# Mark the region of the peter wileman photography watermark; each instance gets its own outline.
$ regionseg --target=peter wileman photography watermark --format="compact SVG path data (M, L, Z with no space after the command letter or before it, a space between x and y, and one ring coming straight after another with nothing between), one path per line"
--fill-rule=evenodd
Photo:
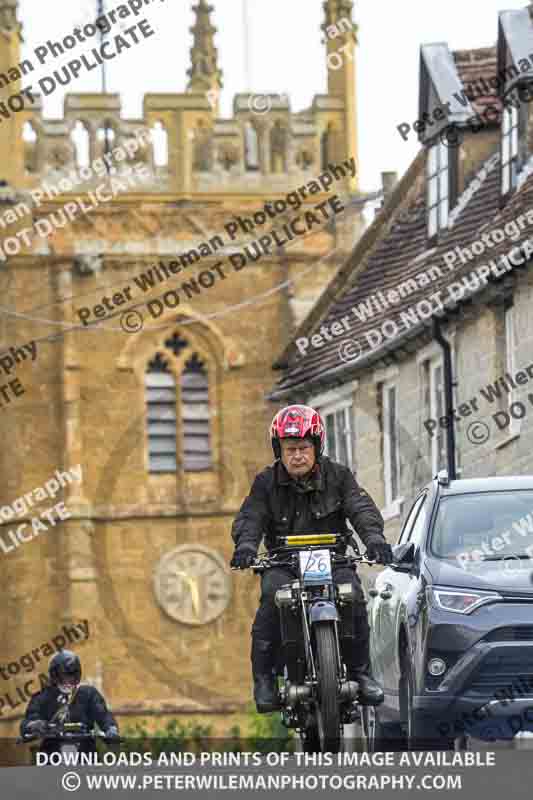
M0 368L6 376L10 376L13 371L17 369L18 365L24 362L31 357L32 362L36 360L37 356L37 342L33 341L18 347L10 347L8 351L0 354ZM24 386L18 378L14 378L0 385L0 409L4 409L8 405L16 398L22 396L25 392Z
M30 508L48 499L53 499L66 486L76 481L81 483L82 477L82 468L80 464L65 472L57 469L53 477L46 481L43 487L39 487L17 498L12 504L0 507L0 517L2 521L10 522L18 516L23 517L29 514ZM17 548L43 533L48 531L49 527L55 527L58 521L68 519L72 516L62 501L36 516L31 517L29 521L19 524L17 528L0 535L0 549L5 555L14 552ZM43 523L43 519L47 519L49 526Z
M84 51L79 57L70 61L60 70L54 70L53 74L45 76L38 81L39 87L45 96L52 94L59 84L65 86L78 77L82 70L89 72L102 65L104 60L115 59L124 49L128 49L155 34L147 19L142 19L122 32L129 35L131 42L119 33L115 35L112 42L107 40L92 48L90 52ZM149 5L157 0L127 0L127 4L121 4L107 14L102 15L96 19L94 24L88 23L83 26L83 32L78 26L60 42L54 42L50 40L34 49L34 54L39 65L45 65L48 60L57 58L100 33L105 34L110 32L113 24L117 24L117 19L123 19L131 15L138 16L144 5ZM7 120L13 114L26 109L26 99L31 103L35 102L31 84L0 103L0 115ZM0 89L14 82L21 80L36 69L35 63L29 57L18 64L10 67L6 73L0 73Z
M157 287L185 269L215 255L221 250L234 249L227 257L234 272L241 271L247 264L258 262L261 258L270 256L277 249L320 228L345 209L338 195L334 195L304 211L300 214L236 250L236 242L242 235L251 236L270 222L287 213L289 208L299 210L310 197L328 192L335 181L340 181L356 174L356 159L352 158L340 164L329 164L328 169L309 182L290 192L284 198L265 203L262 208L249 217L239 215L228 221L224 227L228 241L220 233L167 263L161 261L110 297L106 295L95 305L82 307L76 312L84 326L94 325L112 317L106 315L106 310L111 311L127 302L135 299L135 287L144 294ZM188 300L213 286L218 279L225 280L228 276L223 268L225 262L219 261L176 289L169 290L159 299L150 300L145 306L153 319L160 317L165 308L175 309L181 300L179 292ZM120 325L126 333L137 333L143 327L143 316L139 310L131 309L121 312Z
M475 291L488 282L489 275L498 277L522 263L533 254L533 241L527 240L520 247L512 248L506 256L500 256L498 261L491 260L457 281L451 282L446 288L447 298L443 289L435 292L401 312L398 320L388 318L377 328L368 328L364 333L367 346L354 338L345 338L346 333L351 331L354 318L359 322L366 323L398 305L407 297L441 279L458 268L493 248L507 237L516 242L528 225L533 225L533 211L528 211L503 226L484 233L481 239L474 242L468 247L457 247L443 254L444 266L434 264L412 277L400 282L396 288L376 292L357 305L352 306L349 313L330 325L322 324L318 332L309 337L299 337L295 343L300 355L305 356L310 348L321 349L329 341L342 338L339 347L339 358L345 362L351 362L379 348L384 341L396 338L403 330L408 331L412 326L422 322L438 311L442 311L445 303L456 303L469 291Z
M0 666L0 676L5 682L21 676L25 677L35 671L38 664L43 660L48 659L64 648L73 644L77 647L89 639L89 620L83 620L70 626L64 625L59 633L47 642ZM0 716L9 709L13 710L23 703L27 702L35 692L44 689L49 683L49 675L45 672L41 672L37 677L27 680L24 685L8 692L0 696ZM34 689L34 685L38 681L40 685ZM13 701L18 698L18 703Z
M484 388L480 388L476 394L481 397L474 396L470 401L461 403L457 408L452 409L451 413L437 418L430 417L425 420L423 424L432 439L435 435L437 428L446 428L453 424L453 420L458 421L471 415L473 411L479 412L478 402L483 398L490 404L505 397L505 393L509 396L520 386L526 385L533 377L533 362L516 371L514 375L507 373L498 377L494 383L487 384ZM525 406L521 403L513 403L509 410L511 414L505 411L496 412L493 417L501 430L509 426L511 417L519 419L526 415ZM469 433L469 440L475 444L481 444L482 434L473 435ZM517 412L511 411L512 406L521 406L525 409L520 417ZM485 423L473 422L472 425L481 425L487 427ZM530 393L527 397L533 397Z
M63 176L55 185L49 181L43 181L38 187L28 191L35 208L48 200L52 200L64 192L70 192L82 183L98 177L107 178L92 191L85 192L83 196L67 202L58 210L34 220L31 227L21 229L12 235L3 239L0 245L0 262L8 260L8 256L19 255L23 245L29 247L35 237L47 238L57 230L63 228L81 214L89 214L101 205L111 201L121 192L126 192L133 188L137 188L150 178L149 168L145 164L137 163L132 166L123 163L119 174L116 165L134 158L140 147L144 147L150 136L150 132L139 130L130 138L104 155L93 160L91 164L69 172L68 176ZM31 203L22 201L0 214L0 226L4 228L31 215Z

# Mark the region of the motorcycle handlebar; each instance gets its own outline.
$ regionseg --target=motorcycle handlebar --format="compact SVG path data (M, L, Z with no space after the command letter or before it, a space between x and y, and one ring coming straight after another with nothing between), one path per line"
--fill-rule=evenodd
M106 737L105 734L99 732L65 731L58 727L50 725L44 733L34 733L24 734L23 736L17 737L16 742L18 744L28 743L39 739L54 738L61 739L67 741L78 741L92 739L101 739L107 742L121 742L126 741L121 737Z

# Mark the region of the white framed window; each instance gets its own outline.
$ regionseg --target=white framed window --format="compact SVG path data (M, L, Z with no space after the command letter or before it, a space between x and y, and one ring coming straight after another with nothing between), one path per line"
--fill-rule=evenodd
M383 444L385 503L387 508L391 507L395 502L400 500L400 462L398 428L398 403L397 386L394 382L383 383L382 393L383 401Z
M504 108L502 119L502 154L501 159L502 181L502 194L505 195L515 187L517 179L518 169L519 135L519 109L511 105L511 107Z
M427 361L427 374L429 385L429 413L431 418L437 421L437 426L430 440L431 444L431 461L432 475L436 475L439 470L447 468L446 428L441 426L439 423L440 418L445 416L444 371L443 358L437 358Z
M326 430L325 453L331 459L353 470L355 465L354 431L353 420L353 404L351 400L340 400L339 402L319 409L321 415L324 420Z
M516 367L515 352L516 348L515 325L515 313L514 306L510 306L504 311L505 333L505 370L512 378L516 373ZM510 423L507 431L509 436L514 436L520 434L521 428L521 420L515 418L510 415ZM518 400L517 388L513 388L508 395L508 414L511 405Z
M428 238L432 238L442 229L447 226L449 213L449 191L450 181L448 148L441 141L429 147L427 162L427 198L428 220Z

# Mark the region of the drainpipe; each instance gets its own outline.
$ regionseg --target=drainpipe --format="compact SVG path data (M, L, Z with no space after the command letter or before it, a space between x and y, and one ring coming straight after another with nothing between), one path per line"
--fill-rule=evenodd
M444 371L445 415L450 422L446 428L447 448L448 476L450 481L456 479L455 437L455 421L453 417L453 382L452 369L451 348L449 343L442 333L439 320L433 317L434 336L436 340L441 346L443 351Z

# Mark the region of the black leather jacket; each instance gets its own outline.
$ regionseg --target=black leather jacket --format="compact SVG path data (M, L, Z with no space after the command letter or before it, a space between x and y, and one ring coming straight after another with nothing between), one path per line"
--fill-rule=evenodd
M236 545L246 543L258 547L264 534L266 550L276 547L275 536L296 533L335 533L348 531L346 519L352 524L365 546L373 535L383 537L384 522L380 512L372 499L357 483L349 468L322 456L319 460L306 487L291 478L279 460L256 476L249 495L244 501L232 527L232 537Z
M107 707L104 697L95 687L81 683L74 699L69 708L68 721L75 723L83 723L91 730L96 722L103 732L111 726L118 727L114 717ZM20 730L23 736L27 731L28 723L37 720L51 722L55 714L62 706L59 689L54 686L49 686L32 696L24 718L21 723ZM58 748L58 743L54 740L49 740L40 748L44 752L55 752ZM93 750L93 745L89 742L82 747L82 751L88 752Z

